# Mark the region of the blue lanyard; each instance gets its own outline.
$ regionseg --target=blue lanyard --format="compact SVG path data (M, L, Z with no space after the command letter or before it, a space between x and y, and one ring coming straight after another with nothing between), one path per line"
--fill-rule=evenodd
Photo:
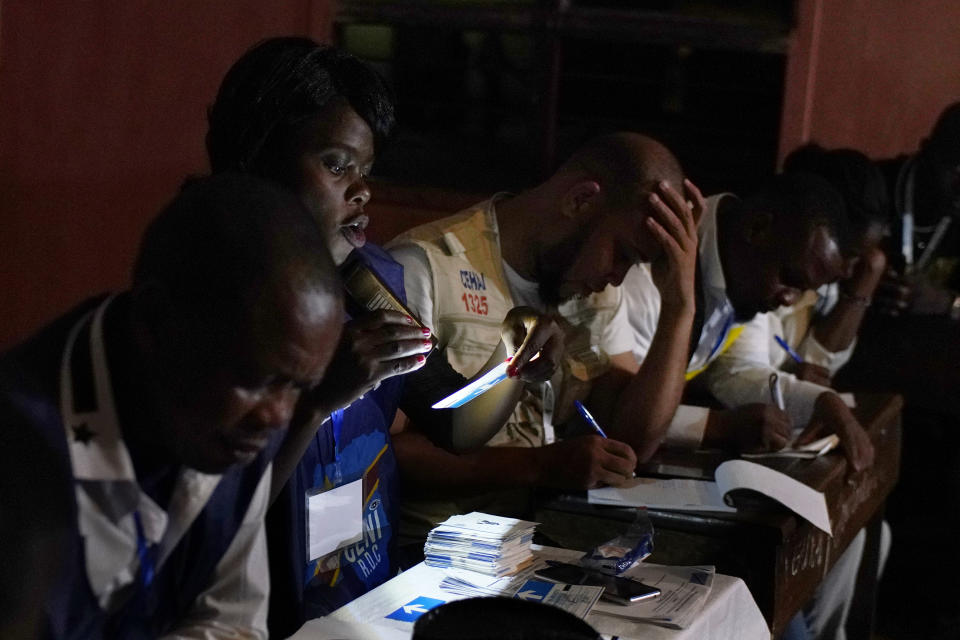
M338 409L331 414L331 419L333 426L333 432L335 455L335 465L334 476L332 479L334 486L338 486L343 482L340 447L339 449L341 431L342 433L344 409Z
M723 328L715 344L711 350L707 358L708 363L712 357L721 346L733 323L733 315L727 317Z
M335 461L332 475L327 474L325 464L321 461L317 469L314 474L314 487L319 486L322 480L321 475L332 483L332 487L338 487L342 482L342 473L341 456L339 446L340 437L343 426L343 419L344 409L338 409L330 414L330 420L332 424L332 433L334 444ZM316 436L318 449L322 451L322 444L320 440L320 430L318 429Z
M133 515L136 528L137 540L137 552L140 564L140 570L139 574L141 584L144 589L148 588L151 584L155 575L155 567L153 555L144 533L141 517L139 511L134 511Z

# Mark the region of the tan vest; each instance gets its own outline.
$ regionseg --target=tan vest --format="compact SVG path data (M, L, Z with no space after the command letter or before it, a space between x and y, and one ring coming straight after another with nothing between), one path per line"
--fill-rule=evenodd
M496 196L463 212L413 229L397 237L387 247L414 244L424 250L432 273L433 329L440 348L456 370L467 377L474 376L499 346L501 321L514 305L504 271L494 211ZM603 331L612 319L620 301L620 291L612 286L602 292L566 302L558 309L566 340L565 358L549 385L543 385L539 392L526 391L506 424L486 446L540 446L552 441L552 423L562 423L570 416L573 400L586 398L590 382L609 368L609 357L598 348Z
M408 231L391 242L389 246L414 243L425 251L432 273L434 333L442 350L453 367L467 378L475 375L495 351L501 339L501 321L514 306L504 270L494 212L495 197L458 214ZM573 400L583 398L589 390L588 382L605 372L609 365L608 355L601 352L599 344L604 328L612 319L620 300L620 291L612 286L603 291L585 298L566 301L557 309L565 334L566 351L564 360L549 388L538 394L526 392L506 425L488 442L488 446L539 446L551 440L549 427L544 430L544 422L562 422L569 418Z

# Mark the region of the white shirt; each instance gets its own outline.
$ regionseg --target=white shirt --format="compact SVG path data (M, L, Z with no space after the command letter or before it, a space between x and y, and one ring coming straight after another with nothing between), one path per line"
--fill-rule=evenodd
M151 545L157 545L156 566L157 572L207 503L222 477L183 468L178 477L166 512L137 485L132 459L123 441L112 392L103 339L103 318L109 299L95 311L90 332L90 349L97 409L91 412L77 412L74 407L71 362L74 344L88 317L77 323L69 337L61 368L61 404L78 506L78 527L83 540L88 582L102 609L108 611L122 603L124 587L133 582L140 571L134 513L140 513L144 536ZM210 586L198 597L191 612L167 638L204 638L267 637L266 622L269 587L268 565L263 521L268 503L271 472L269 465L253 496L244 520L215 571Z
M794 362L773 337L780 336L789 343L803 360L827 368L833 376L849 359L855 346L855 340L841 352L829 352L814 336L812 325L815 316L828 314L837 301L838 289L836 284L828 284L815 291L807 291L795 305L758 315L745 325L737 341L711 365L703 375L712 394L727 407L735 407L750 403L771 401L768 381L771 373L778 372L786 410L795 426L802 426L808 423L812 415L817 397L832 389L811 382L800 380L789 371Z
M704 308L704 321L699 340L687 367L687 371L695 371L707 366L716 358L730 330L735 324L733 307L726 293L726 285L718 249L716 214L718 204L722 198L731 194L720 194L707 198L706 207L698 227L698 259L701 270L701 284ZM658 326L661 307L661 296L653 280L649 264L640 264L629 270L622 284L628 319L634 336L633 352L638 364L642 364L649 350ZM671 445L695 449L702 441L709 412L707 408L688 405L679 405L667 430L665 442Z

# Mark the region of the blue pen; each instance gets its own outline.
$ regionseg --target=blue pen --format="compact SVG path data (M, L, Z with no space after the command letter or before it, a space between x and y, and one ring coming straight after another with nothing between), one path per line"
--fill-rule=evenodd
M600 435L604 438L608 437L601 427L599 425L595 419L580 401L574 401L574 404L578 411L587 423Z
M777 335L774 335L774 338L778 344L782 347L791 358L799 364L804 362L803 358L796 353L783 338Z

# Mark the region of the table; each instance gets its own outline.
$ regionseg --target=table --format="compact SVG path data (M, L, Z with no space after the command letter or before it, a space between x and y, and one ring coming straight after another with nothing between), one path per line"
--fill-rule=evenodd
M846 461L838 451L814 460L764 459L762 463L783 472L826 494L834 536L830 536L781 507L725 514L649 511L655 530L655 550L650 562L678 565L714 564L718 571L744 579L776 638L796 612L808 602L817 586L860 529L867 527L867 541L858 584L858 601L854 603L848 625L850 639L871 637L883 506L899 475L902 397L892 394L857 394L855 413L867 430L877 452L874 466L855 476L849 476ZM537 529L562 547L587 549L624 531L634 516L634 509L589 505L584 494L553 496L538 508L535 519L542 524ZM644 467L647 472L689 470L709 476L724 457L716 452L663 452Z
M330 640L348 638L359 640L408 640L411 632L393 621L383 621L386 615L419 596L424 596L449 601L460 598L437 587L444 574L443 570L421 563L325 617L307 622L291 640ZM597 631L608 636L617 636L623 640L742 640L769 639L769 632L765 621L744 582L739 578L717 574L703 610L693 625L683 630L675 630L592 612L585 618ZM579 551L547 548L538 551L554 559L573 561L583 554ZM374 621L393 623L396 628L373 623Z

